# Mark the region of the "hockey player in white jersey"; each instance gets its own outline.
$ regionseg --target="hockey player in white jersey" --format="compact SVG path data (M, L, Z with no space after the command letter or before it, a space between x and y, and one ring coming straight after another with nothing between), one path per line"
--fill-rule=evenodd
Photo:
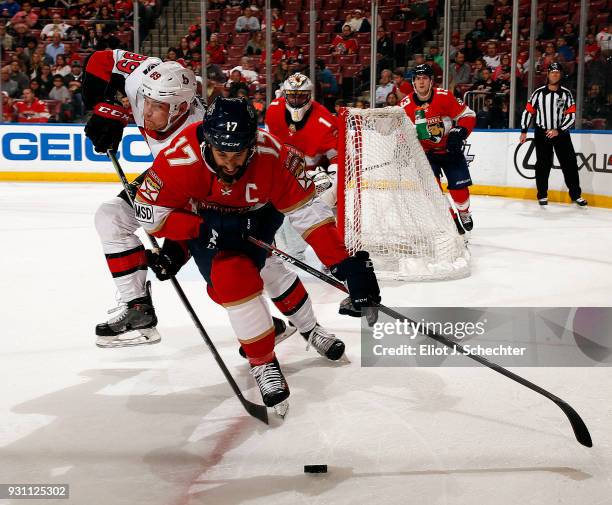
M120 105L116 95L120 92L129 99L134 119L155 157L164 148L188 125L203 120L204 108L196 97L196 78L192 71L175 62L163 62L159 59L120 50L94 52L87 62L83 84L83 94L86 105L94 110L85 130L97 152L117 151L127 120L126 110ZM189 257L185 246L166 239L160 251L146 250L135 232L140 226L123 191L116 197L102 204L96 212L95 221L109 268L119 292L120 302L118 315L96 326L97 345L101 347L115 347L132 346L159 342L160 337L155 328L157 321L146 276L149 266L161 281L175 275ZM279 310L288 317L293 327L287 328L282 320L274 318L277 342L291 335L297 329L320 354L332 360L340 359L344 351L344 343L318 325L309 296L296 273L288 269L280 259L270 256L261 272L266 291ZM142 181L140 177L133 183L136 188ZM160 188L150 187L152 193Z

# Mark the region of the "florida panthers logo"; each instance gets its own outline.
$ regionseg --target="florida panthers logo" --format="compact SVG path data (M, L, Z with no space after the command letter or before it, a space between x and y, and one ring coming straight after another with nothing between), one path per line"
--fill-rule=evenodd
M427 118L427 127L431 137L428 141L435 143L440 143L446 134L447 135L450 130L453 126L452 121L449 117L434 116L434 117Z

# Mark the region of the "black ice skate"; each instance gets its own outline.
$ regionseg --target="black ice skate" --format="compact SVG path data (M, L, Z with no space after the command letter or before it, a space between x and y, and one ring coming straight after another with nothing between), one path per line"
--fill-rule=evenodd
M261 365L251 366L251 373L260 389L264 404L268 407L273 407L278 415L284 417L288 409L288 403L286 400L290 394L289 388L276 358L272 362Z
M108 320L110 321L96 325L96 346L105 348L133 346L157 343L162 339L156 329L157 319L154 308L152 304L150 282L146 283L146 296L138 298L109 311L111 313L120 310L119 314Z
M347 315L353 317L361 318L362 314L361 310L354 307L351 301L350 297L347 297L340 303L338 313L342 315Z
M332 361L335 361L341 358L345 350L345 344L339 339L327 331L317 323L311 331L307 333L302 333L302 335L308 343L307 350L310 345L321 355Z
M473 221L471 212L467 211L459 211L459 217L461 221L461 223L465 231L471 231L473 228Z
M286 339L292 335L296 332L296 328L292 326L287 326L284 321L276 317L272 317L274 325L275 331L275 346ZM247 357L245 352L241 345L239 349L239 353L243 358Z
M580 207L586 207L588 204L587 200L581 197L578 198L572 201Z
M457 214L453 213L453 220L456 226L459 235L465 235L465 230L462 225L459 217Z
M548 204L548 198L546 197L542 198L539 198L538 200L538 204L541 206L547 206Z

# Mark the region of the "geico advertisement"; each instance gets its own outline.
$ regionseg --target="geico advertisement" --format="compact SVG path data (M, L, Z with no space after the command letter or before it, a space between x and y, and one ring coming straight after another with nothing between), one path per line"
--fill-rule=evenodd
M84 125L43 125L14 123L16 124L0 124L1 171L46 172L77 172L110 173L115 172L107 156L95 152L91 143L84 133ZM119 148L118 156L125 171L131 173L140 173L147 169L153 160L147 145L136 126L129 126L124 129L123 139Z
M533 133L529 133L527 140L523 145L519 143L520 132L513 131L505 132L491 132L481 131L471 134L463 151L469 163L474 184L484 185L535 188L535 172L536 154ZM600 133L572 133L571 136L575 151L582 189L586 193L604 195L612 195L612 132ZM559 162L555 154L550 178L549 189L566 191Z

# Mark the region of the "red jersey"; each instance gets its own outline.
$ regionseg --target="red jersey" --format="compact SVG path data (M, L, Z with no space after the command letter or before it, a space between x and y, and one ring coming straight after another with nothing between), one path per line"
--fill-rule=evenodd
M341 35L337 35L332 41L332 45L336 54L344 54L348 55L357 53L358 48L357 41L353 38L348 39L344 39Z
M308 169L314 168L321 157L326 156L330 163L337 163L338 121L324 106L313 100L307 119L299 129L289 121L285 98L283 97L271 102L265 117L266 125L269 131L283 142L296 148L304 153Z
M431 139L420 141L425 152L434 151L445 151L448 132L454 125L465 127L471 134L476 122L476 117L474 112L450 92L439 88L434 88L430 99L424 103L417 99L416 93L406 96L400 103L411 120L415 123L415 113L418 108L424 110Z
M393 92L400 92L402 98L405 96L410 95L414 93L414 89L412 85L409 81L403 80L400 85L401 86L394 85Z
M33 103L29 104L22 100L18 101L13 105L17 113L17 122L30 123L47 123L49 119L50 115L46 104L38 99L34 99Z
M209 43L207 46L206 51L208 54L208 62L215 64L225 64L225 49L222 44L218 44L214 47Z
M286 215L293 226L313 248L323 263L329 267L347 258L348 254L338 234L332 210L318 199L314 199L315 189L313 182L305 173L305 163L302 153L292 147L284 145L269 133L259 130L255 151L244 174L234 184L227 184L219 180L213 170L203 158L201 147L203 140L202 123L190 125L165 149L157 156L152 167L148 170L136 196L135 209L137 218L147 232L159 237L165 237L175 240L186 240L198 237L203 219L196 213L203 208L211 208L227 212L246 212L257 209L269 203Z

